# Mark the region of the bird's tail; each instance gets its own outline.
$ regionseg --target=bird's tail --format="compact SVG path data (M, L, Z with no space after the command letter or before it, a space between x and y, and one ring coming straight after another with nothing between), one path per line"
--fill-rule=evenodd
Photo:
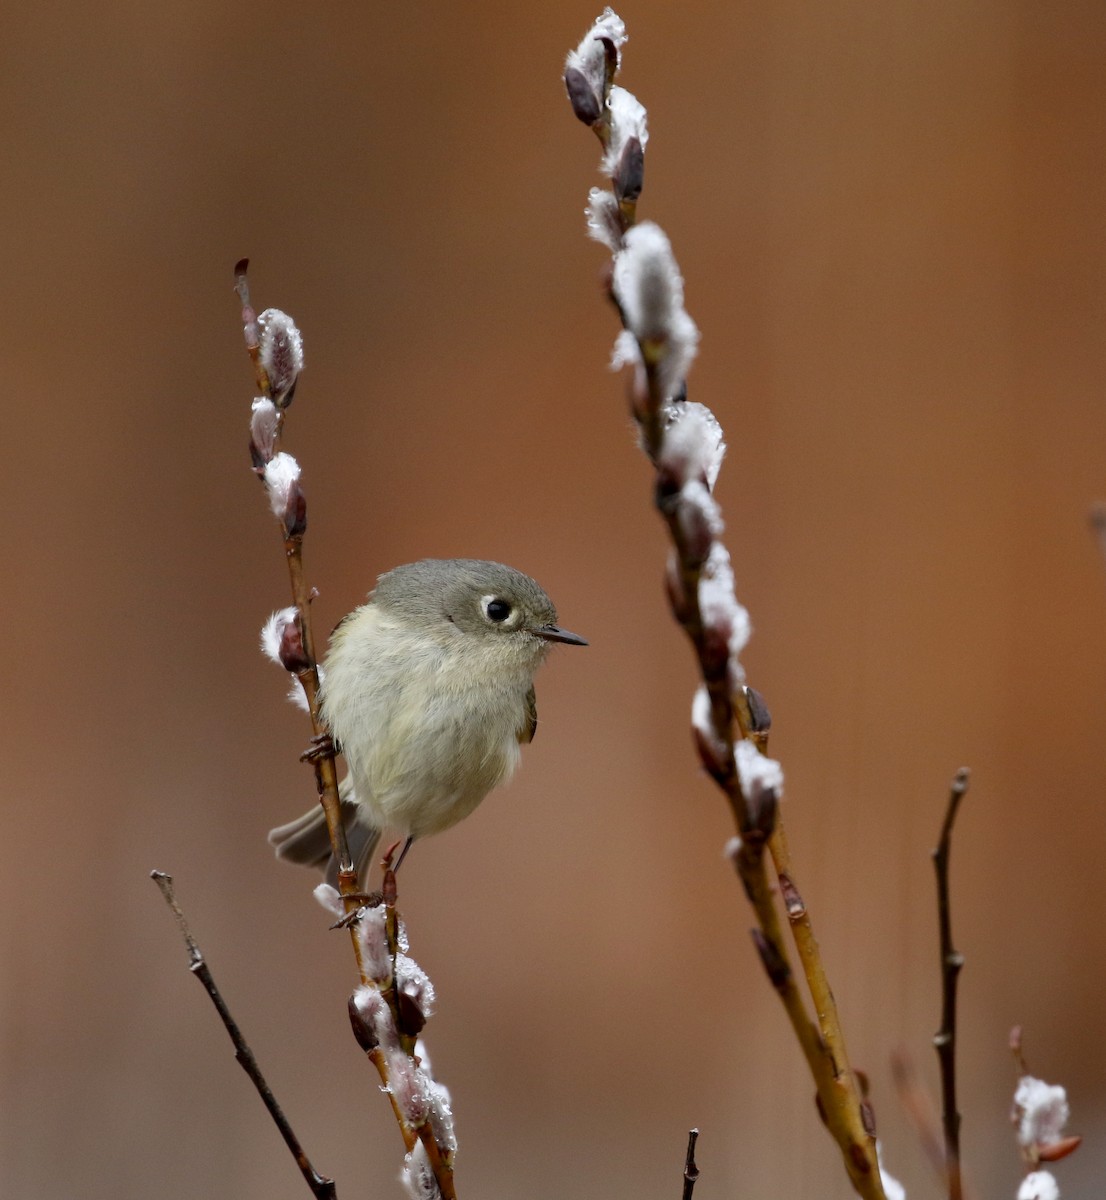
M317 805L296 820L271 830L267 840L274 847L277 858L324 870L327 882L337 888L339 864L333 855L322 805ZM341 785L341 811L352 862L357 873L359 886L363 887L372 856L382 833L367 821L364 808L355 800L348 777Z

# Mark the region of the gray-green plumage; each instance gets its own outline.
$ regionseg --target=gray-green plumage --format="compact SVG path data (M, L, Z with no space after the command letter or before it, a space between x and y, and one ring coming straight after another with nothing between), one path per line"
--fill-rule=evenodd
M497 562L462 560L423 560L383 574L369 601L345 618L332 634L321 695L322 714L350 769L343 783L343 807L351 849L361 875L384 828L415 838L445 830L469 814L493 788L510 777L518 763L520 743L532 740L538 719L532 677L554 641L585 645L584 640L557 627L554 604L533 579ZM327 865L330 879L336 878L320 808L270 833L279 856L311 865Z

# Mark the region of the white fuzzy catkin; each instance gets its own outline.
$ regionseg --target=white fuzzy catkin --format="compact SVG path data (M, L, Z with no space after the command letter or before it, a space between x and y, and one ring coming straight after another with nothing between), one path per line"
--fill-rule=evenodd
M344 905L338 890L328 883L320 883L313 891L314 898L327 912L339 918L345 916Z
M701 616L705 625L717 628L728 628L731 682L737 684L744 681L744 671L739 657L750 639L752 631L748 610L736 599L731 561L728 551L717 540L712 546L700 577L698 597Z
M726 450L721 426L709 408L697 402L687 402L672 405L659 453L659 463L682 482L695 479L704 481L708 489L713 491Z
M713 722L710 695L705 684L700 684L694 695L692 705L692 726L704 743L710 747L716 760L721 764L726 754L725 746L718 736Z
M643 152L648 142L647 111L632 93L619 86L613 86L610 90L608 101L610 117L610 134L608 144L602 159L602 169L606 175L613 176L617 169L625 146L632 138L636 138Z
M452 1111L450 1093L446 1087L428 1076L427 1080L429 1096L429 1119L436 1143L449 1152L456 1152L457 1142Z
M385 1053L389 1083L388 1088L405 1123L411 1129L416 1129L428 1120L430 1104L427 1078L411 1057L398 1045L385 1047Z
M264 480L268 493L271 508L277 519L284 520L293 489L300 479L301 471L299 464L293 456L285 452L279 452L266 464L264 471Z
M1059 1200L1060 1194L1057 1182L1052 1174L1047 1171L1039 1170L1030 1173L1021 1182L1017 1195L1017 1200Z
M284 665L280 656L280 647L285 627L295 620L297 611L295 607L289 607L275 612L270 616L261 630L260 639L261 650L265 656L283 669ZM290 683L287 699L296 706L309 713L310 708L304 688L295 674L289 673ZM322 667L317 667L320 685L325 675Z
M657 224L645 221L629 229L623 238L623 249L615 255L612 284L626 327L638 342L649 347L649 356L654 363L664 400L674 395L685 377L696 352L699 336L698 329L684 308L683 282L667 237Z
M421 1141L415 1145L414 1149L405 1156L399 1179L410 1200L440 1200L440 1192L424 1147Z
M292 606L273 612L261 630L260 643L263 654L277 665L283 667L280 655L280 648L285 628L296 620L297 609Z
M628 39L624 23L608 5L590 28L575 50L569 51L565 65L580 71L598 91L603 85L606 69L606 50L603 41L609 41L614 45L617 59L620 65L622 47Z
M752 798L769 789L778 797L782 796L784 779L781 765L776 761L762 754L751 741L743 739L735 745L736 764L742 792L746 796Z
M599 188L593 188L589 191L588 204L586 211L588 234L596 241L607 247L613 254L620 249L622 242L622 228L618 202L613 193Z
M1019 1079L1014 1098L1014 1118L1017 1123L1019 1144L1023 1147L1046 1146L1060 1140L1063 1128L1070 1116L1070 1112L1065 1089L1059 1085L1050 1085L1032 1076L1026 1075Z
M354 1006L371 1031L378 1045L386 1051L399 1051L399 1040L390 1008L379 988L370 984L361 984L355 990L352 997Z
M356 927L357 938L362 950L362 967L368 978L377 983L385 985L392 980L392 959L388 944L386 929L386 914L384 906L378 905L361 911Z
M258 454L264 462L268 463L272 459L275 447L276 436L279 428L279 413L273 401L267 397L258 397L253 400L251 414L251 439Z
M397 988L417 1005L424 1018L428 1018L433 1014L436 1001L435 989L425 971L407 954L401 953L396 955L395 966L395 979Z
M261 313L257 321L260 334L259 359L269 379L271 392L278 407L291 390L304 364L302 336L294 321L285 313L278 309L270 308Z

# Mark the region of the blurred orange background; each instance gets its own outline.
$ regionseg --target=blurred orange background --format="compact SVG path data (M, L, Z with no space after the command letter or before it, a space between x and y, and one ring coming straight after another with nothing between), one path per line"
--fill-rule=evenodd
M590 649L555 653L539 679L541 729L517 779L460 828L418 846L400 878L415 954L440 991L427 1046L456 1103L462 1197L677 1197L687 1128L701 1126L697 1199L849 1196L787 1027L748 941L749 911L721 850L731 831L723 802L697 768L687 728L695 672L660 586L666 545L618 380L606 371L616 321L598 289L604 251L584 238L583 208L599 147L568 110L558 72L597 9L578 5L234 5L26 5L8 11L3 52L5 465L8 659L3 731L9 865L0 882L3 1048L0 1191L15 1197L299 1197L306 1192L196 983L149 870L170 871L214 971L308 1150L343 1195L397 1196L401 1139L345 1022L352 956L309 895L315 878L273 861L264 834L310 801L305 722L255 648L261 621L288 596L279 537L245 454L252 381L231 286L234 260L249 254L255 303L291 312L304 331L307 363L287 430L309 497L308 561L322 634L392 565L430 555L496 557L537 576ZM740 587L757 631L744 659L773 710L792 846L843 1012L854 1062L868 1071L888 1164L914 1197L939 1195L891 1087L889 1053L906 1046L933 1087L939 1002L931 849L956 767L974 770L953 853L956 945L963 951L961 1076L965 1166L980 1196L1014 1197L1020 1170L1007 1117L1015 1077L1005 1039L1019 1021L1035 1073L1067 1085L1084 1149L1055 1169L1065 1199L1098 1197L1106 1158L1102 903L1106 570L1086 513L1106 492L1106 11L1100 3L957 2L678 6L641 0L620 7L631 32L621 79L649 108L651 133L641 211L671 235L704 340L689 386L722 420L731 449L718 487Z

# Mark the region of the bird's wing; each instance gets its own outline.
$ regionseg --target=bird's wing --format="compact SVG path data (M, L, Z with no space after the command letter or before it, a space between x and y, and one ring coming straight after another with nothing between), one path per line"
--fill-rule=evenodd
M524 723L518 734L519 743L529 743L533 740L538 723L535 688L531 686L526 696L525 709L525 718Z

